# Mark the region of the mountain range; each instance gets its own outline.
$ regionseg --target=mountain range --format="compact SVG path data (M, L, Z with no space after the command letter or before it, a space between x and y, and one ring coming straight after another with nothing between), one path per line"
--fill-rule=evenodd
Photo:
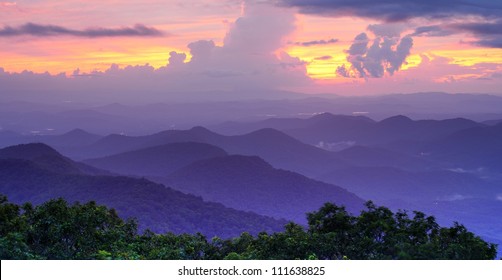
M340 187L311 179L294 172L276 169L259 157L253 156L232 155L198 161L184 167L167 176L168 177L162 181L184 192L199 195L209 201L219 202L232 208L247 211L252 211L263 215L291 220L301 224L306 224L306 218L305 214L321 207L324 203L329 202L345 206L347 210L353 213L358 213L362 208L364 201L355 195Z
M57 178L58 183L50 182L56 187L43 186L42 193L55 189L67 196L63 189L73 189L65 178L72 177L80 188L93 180L86 178L119 178L131 186L131 193L142 185L159 186L176 193L177 200L184 195L194 198L199 197L198 209L205 209L206 202L227 209L233 208L234 217L251 210L254 221L268 216L272 224L281 224L280 218L303 222L305 212L315 210L324 199L346 205L350 211L358 212L357 205L368 198L393 209L416 209L436 215L444 223L458 220L502 245L502 236L493 230L493 211L500 208L502 173L501 159L502 127L499 122L479 122L463 118L436 120L416 120L400 115L377 120L364 116L346 116L320 113L308 118L272 118L251 122L228 122L211 128L219 133L200 126L185 130L171 129L152 134L136 135L114 134L103 136L76 129L64 135L23 135L5 130L0 132L0 143L18 144L32 141L50 143L66 156L51 156L53 149L45 146L16 146L0 150L1 161L21 161L30 163L32 172L47 182L49 177ZM162 211L185 217L203 214L187 211L179 204L179 208ZM199 226L185 224L182 228L191 231L201 229L212 234L218 229L208 225ZM24 182L17 184L19 190L30 191L29 198L38 199ZM37 181L26 172L23 176L32 181ZM148 221L155 227L160 218L156 216L155 221ZM3 187L13 185L8 181L3 181ZM130 203L139 211L140 203ZM260 231L254 224L249 231ZM234 228L245 225L232 222ZM13 174L17 174L12 168L8 171ZM115 181L109 181L111 185L117 185ZM159 230L170 228L163 225ZM127 214L128 208L121 206Z
M78 172L76 163L67 159L49 147L43 144L27 144L0 150L0 193L7 195L10 201L21 204L27 202L38 204L50 199L62 197L71 202L77 201L84 202L92 200L116 209L120 216L137 218L141 229L150 229L156 232L193 233L200 232L209 237L215 236L226 237L238 236L243 232L249 232L253 234L263 231L271 232L280 230L287 221L269 218L254 213L235 210L216 203L203 201L200 197L186 194L147 180L121 176L88 175L83 172ZM58 168L51 168L54 164ZM43 160L39 161L42 156Z

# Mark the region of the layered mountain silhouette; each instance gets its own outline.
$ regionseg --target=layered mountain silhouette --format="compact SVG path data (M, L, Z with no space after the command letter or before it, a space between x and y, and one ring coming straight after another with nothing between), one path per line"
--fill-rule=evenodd
M93 166L111 171L116 173L143 176L165 176L182 167L199 160L228 155L224 150L215 146L203 143L187 142L182 143L174 143L151 147L96 159L85 160L85 162Z
M31 202L37 204L53 198L62 197L71 202L75 201L84 202L92 200L116 209L121 217L134 217L138 219L139 224L142 229L149 228L158 233L169 231L180 233L186 232L191 233L200 232L210 237L216 235L223 237L236 236L243 232L249 232L253 234L263 231L279 231L286 222L258 215L253 213L234 210L217 203L207 202L198 197L185 194L147 180L120 176L95 176L86 174L78 169L78 164L62 156L51 148L43 144L21 145L0 150L0 193L7 195L11 201L18 203Z
M135 137L120 135L110 135L89 146L76 149L73 155L79 157L94 158L113 155L151 147L181 142L196 142L214 145L223 149L230 154L251 155L259 156L276 167L293 171L312 176L322 174L327 167L339 167L347 165L343 161L335 157L331 152L303 143L284 133L273 129L262 129L248 134L236 136L224 136L210 131L202 127L195 127L189 130L176 130L166 131L151 135Z
M470 120L461 118L442 120L421 120L415 121L405 116L399 115L384 119L384 120L377 122L363 116L353 116L335 115L328 113L323 113L307 119L271 119L255 123L239 123L227 124L216 127L217 131L223 132L227 134L242 133L251 130L263 128L273 128L284 132L308 144L317 145L321 142L328 143L335 143L345 141L352 141L356 144L361 145L381 145L405 140L422 141L426 141L446 136L457 131L469 128L484 126L484 125Z
M0 144L35 142L52 143L57 151L41 143L8 147L0 150L1 172L1 188L11 193L18 202L31 201L40 202L47 198L61 196L80 201L93 199L116 208L130 216L138 216L142 225L146 224L158 231L170 230L235 236L244 230L256 233L263 229L257 224L264 223L264 230L272 230L284 221L276 220L281 217L304 223L305 213L314 210L327 201L346 205L349 210L357 212L363 199L370 199L394 209L416 209L432 213L445 222L456 220L464 221L495 240L502 240L502 236L491 229L493 220L484 218L499 209L502 177L502 126L498 121L477 122L462 118L439 120L416 120L400 115L376 121L364 116L346 116L323 113L306 119L292 118L276 118L247 123L234 122L214 127L219 134L199 126L186 130L168 130L144 136L110 135L104 137L79 130L56 136L26 136L8 130L0 131ZM87 159L82 164L69 159ZM195 221L202 219L209 222L200 224ZM118 175L133 175L136 179ZM226 217L220 222L217 217ZM264 218L264 214L275 218Z
M502 170L502 123L497 125L484 127L477 127L461 130L439 139L430 142L423 146L423 150L427 152L432 159L449 163L453 167L460 167L469 170L473 169L482 171L487 168L492 173L500 173Z
M90 133L81 129L75 129L61 135L47 136L41 136L40 141L49 145L58 147L62 147L83 146L92 144L102 138L102 136L96 134Z
M10 131L0 131L0 145L3 147L19 144L42 143L49 145L58 149L64 152L69 149L71 152L72 148L91 145L103 137L99 135L90 133L81 129L74 129L66 133L59 135L52 135L32 134L24 135Z
M363 200L355 195L340 187L313 180L302 175L289 171L276 169L259 157L253 156L232 155L203 160L191 164L171 174L165 181L170 185L184 192L200 195L205 199L218 202L233 208L246 211L253 211L257 213L278 218L284 218L305 224L307 219L304 213L313 211L321 206L326 202L332 202L338 205L343 205L350 211L357 213L362 209Z
M322 176L317 179L327 182L344 186L349 190L366 199L371 199L383 204L392 205L393 201L406 201L414 203L432 203L438 201L446 201L459 200L476 197L479 198L493 198L497 192L497 188L474 174L457 172L446 170L424 171L408 171L393 167L374 167L350 167L331 171Z
M214 127L215 131L228 135L243 134L253 131L265 128L273 128L278 130L287 132L307 130L320 130L329 135L338 131L344 131L349 134L355 128L369 127L375 121L367 117L363 116L334 115L330 113L321 113L308 118L272 118L257 122L249 123L227 122ZM316 140L306 141L316 143L328 140L328 138L319 140L314 136ZM336 136L333 135L329 138ZM293 135L294 133L289 134Z
M256 129L262 127L270 127L277 129L306 143L320 147L327 150L339 151L337 158L341 161L356 166L388 166L413 171L455 169L469 171L486 169L492 176L502 170L501 161L502 154L501 149L501 124L489 125L462 118L458 118L442 120L413 120L405 116L398 115L377 122L362 116L342 116L325 113L306 119L271 119L254 123L240 123L226 124L219 127L219 131L230 133L235 130L241 132L246 131L246 127L250 129ZM312 173L308 175L319 176Z
M0 159L14 159L27 160L35 164L39 167L56 173L73 174L104 175L110 174L110 173L90 166L82 163L72 161L72 160L62 155L57 151L48 145L41 143L32 143L30 144L21 144L0 149Z
M436 170L441 167L439 164L426 158L420 156L407 154L378 147L372 147L355 145L335 153L336 157L348 163L353 166L360 167L393 167L408 170L419 171L432 170Z

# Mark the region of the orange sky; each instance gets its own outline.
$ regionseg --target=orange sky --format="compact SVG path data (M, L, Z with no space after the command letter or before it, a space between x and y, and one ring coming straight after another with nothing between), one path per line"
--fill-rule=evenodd
M185 63L191 59L188 44L199 40L213 40L218 47L224 45L224 38L239 17L243 15L245 6L241 1L127 1L0 1L0 28L15 28L27 23L60 26L73 30L85 30L91 28L121 28L141 24L162 31L163 36L136 36L100 37L92 38L68 35L56 36L35 36L31 34L0 37L0 67L9 72L33 71L39 73L47 72L54 74L64 72L69 76L77 67L81 72L104 71L114 64L124 67L128 65L149 65L158 68L166 65L171 51L188 54ZM350 16L342 17L325 17L298 13L295 8L282 8L296 14L294 30L282 38L282 45L273 52L277 55L284 52L305 62L307 75L315 82L315 91L328 91L338 84L361 84L368 80L356 77L347 78L335 73L343 64L354 76L354 69L349 69L348 50L358 34L366 32L372 41L377 36L368 31L369 24L381 24L381 21ZM501 72L502 60L502 49L477 46L467 43L473 39L472 35L460 33L442 37L413 37L413 46L405 61L394 74L386 72L381 78L399 82L408 78L406 73L425 77L432 83L443 83L450 77L461 79L479 78ZM400 38L410 33L424 21L416 20L401 27ZM428 58L430 66L438 60L458 70L453 71L444 65L427 69L424 58ZM335 43L301 46L300 42L309 42L336 39ZM485 91L490 91L495 87L491 84Z

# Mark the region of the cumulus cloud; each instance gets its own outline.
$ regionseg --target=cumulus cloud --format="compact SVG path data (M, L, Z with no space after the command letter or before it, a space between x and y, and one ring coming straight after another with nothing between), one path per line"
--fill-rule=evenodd
M264 2L250 0L245 2L244 14L235 21L231 26L224 39L224 49L231 51L238 51L260 53L269 53L280 48L284 45L286 37L296 29L296 20L294 12L282 9L274 8Z
M469 16L471 15L489 18L500 18L502 15L502 2L487 0L389 0L376 2L372 0L355 0L351 1L343 0L280 0L280 4L298 8L302 13L336 17L349 16L353 16L381 20L387 22L393 22L406 21L413 18L442 19L454 16Z
M347 52L351 55L362 55L366 53L368 49L368 45L369 39L366 33L361 33L355 37L353 44L351 45L349 50Z
M399 37L403 31L407 29L408 28L405 24L399 23L384 23L380 24L370 24L367 28L368 30L377 36L392 37Z
M385 73L392 75L402 66L410 52L413 45L413 39L409 36L405 36L401 38L377 37L371 42L366 33L361 33L355 37L354 41L347 52L348 53L347 60L350 63L350 67L343 66L339 66L336 71L337 74L344 77L358 77L365 78L369 77L378 78L383 77Z
M6 37L23 36L25 35L41 37L66 36L85 37L93 38L102 37L143 37L160 36L165 35L163 32L157 29L140 24L137 24L132 27L110 28L103 28L99 27L95 28L89 28L82 30L77 30L55 25L44 25L32 23L27 23L17 27L5 26L0 29L0 37Z
M168 60L169 64L167 64L171 67L178 67L181 65L183 65L187 57L185 53L178 53L174 51L173 51L169 53L169 58Z
M337 43L340 40L333 38L332 39L326 40L316 40L301 42L289 42L290 44L299 46L308 47L318 45L324 45Z
M76 71L69 78L64 75L37 74L32 72L14 73L0 72L0 90L5 93L0 98L3 99L40 100L40 98L58 100L73 100L77 101L94 100L120 101L137 100L139 93L145 102L176 100L192 100L196 98L210 100L221 98L220 94L226 94L225 99L231 99L233 94L235 99L250 98L266 98L270 92L302 86L310 85L311 81L306 74L306 62L285 53L282 49L287 43L290 35L296 28L296 20L294 11L248 0L241 16L234 22L229 24L229 29L223 40L223 45L217 45L213 40L199 40L188 44L189 54L171 51L166 65L157 69L149 65L119 67L118 65L113 65L105 71L94 71L87 73ZM198 95L194 92L211 93Z
M498 73L502 73L502 69L500 65L496 63L480 63L472 65L463 65L455 64L453 60L449 58L430 55L421 55L421 62L414 67L409 68L405 71L396 71L392 77L373 79L347 79L343 82L337 85L338 92L354 92L364 94L370 93L375 94L402 93L431 92L450 92L454 93L463 92L481 92L493 94L499 94L502 80L502 76L494 77ZM342 69L352 70L349 65ZM353 76L358 74L352 71ZM390 82L393 87L388 87Z
M232 88L248 87L253 88L260 87L275 88L288 84L308 83L305 62L279 51L287 42L287 38L295 29L295 17L293 11L270 6L252 1L248 1L245 6L244 14L231 24L230 28L225 37L222 46L217 46L212 40L201 40L188 44L191 60L170 69L170 75L177 75L177 71L183 67L184 74L190 73L192 78L197 77L204 85L204 80L213 86L217 83ZM207 81L207 78L217 78L216 82ZM171 52L170 62L173 57Z

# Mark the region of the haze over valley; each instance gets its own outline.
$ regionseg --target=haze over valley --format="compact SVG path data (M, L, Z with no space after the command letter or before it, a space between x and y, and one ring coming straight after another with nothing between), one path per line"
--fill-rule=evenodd
M319 259L493 259L497 255L495 245L502 246L502 99L502 4L498 1L399 1L213 0L163 1L0 1L0 213L0 258L209 259ZM91 237L66 236L67 232L89 233Z
M500 244L502 228L494 213L502 209L501 196L502 170L501 159L502 122L494 120L477 121L461 116L449 119L412 119L401 114L378 120L365 115L347 115L327 113L290 117L264 117L260 120L226 121L205 127L197 126L187 129L171 128L151 134L99 134L76 128L61 134L51 131L32 133L25 130L23 125L1 132L0 142L4 147L0 152L2 160L2 192L16 203L32 202L37 203L60 196L73 201L94 200L117 209L122 217L137 217L141 228L149 228L160 233L167 231L192 233L200 232L208 236L216 235L226 237L234 236L243 231L254 233L279 230L288 220L306 225L306 213L316 210L327 201L342 205L353 214L361 211L365 201L370 200L393 209L418 210L434 215L445 226L457 220L487 240ZM87 125L89 130L99 132L103 123L69 120L76 127ZM259 102L249 102L250 111ZM54 126L50 121L44 119L46 126ZM308 102L302 110L308 110Z

